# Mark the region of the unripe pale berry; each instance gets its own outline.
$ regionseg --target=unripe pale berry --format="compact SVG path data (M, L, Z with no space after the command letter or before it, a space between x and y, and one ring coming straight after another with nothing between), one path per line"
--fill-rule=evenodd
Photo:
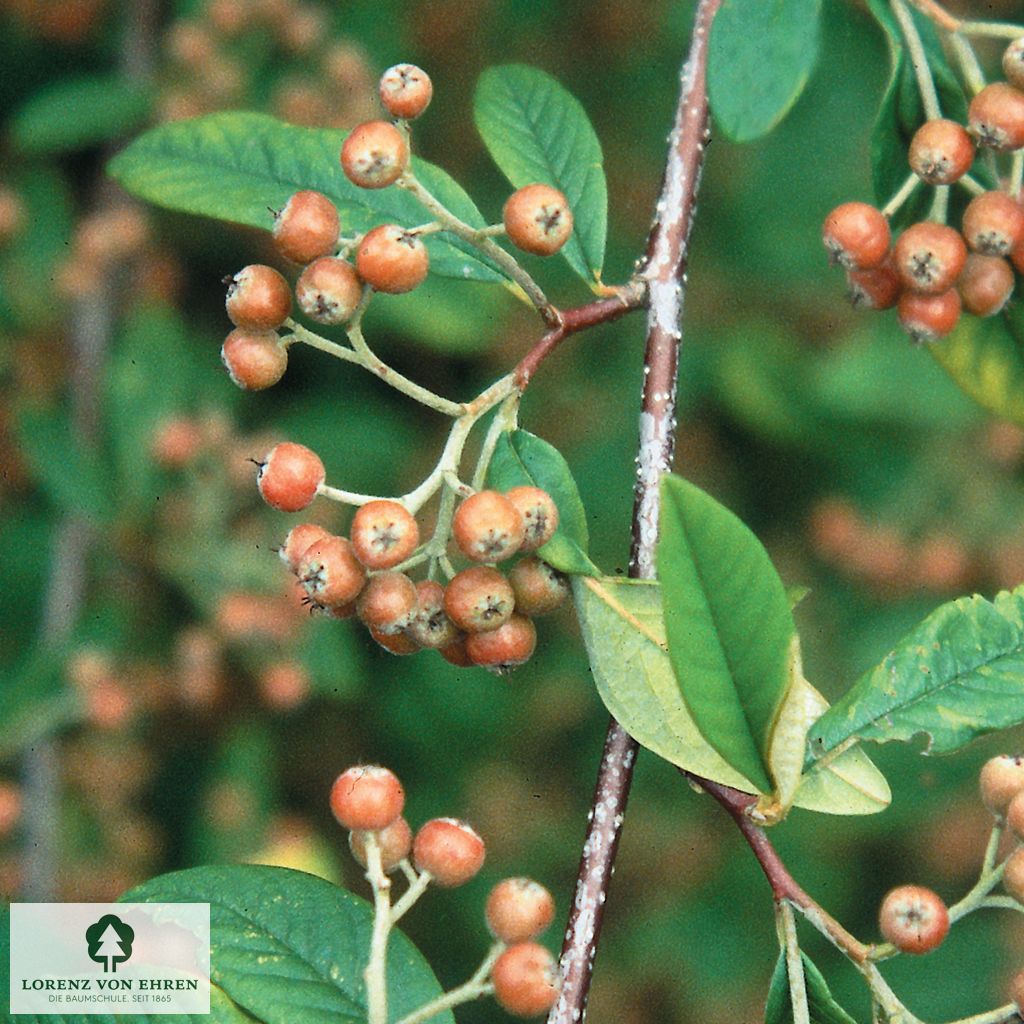
M419 652L422 648L414 639L403 632L389 634L370 627L369 633L378 645L392 654L400 656L408 656Z
M483 490L462 501L455 513L452 530L454 538L461 552L472 561L491 563L507 559L517 552L525 540L525 524L522 516L513 503L505 496L494 490Z
M312 319L322 324L337 325L348 321L358 306L362 296L362 284L354 267L346 261L335 257L324 256L309 264L303 271L296 284L296 299L301 310Z
M444 607L448 615L458 628L470 633L484 632L497 629L512 616L514 604L514 596L511 585L501 573L491 567L477 566L458 572L449 582L445 591Z
M888 220L878 209L862 202L847 202L833 209L825 219L822 232L823 242L833 263L837 263L849 270L868 269L879 265L887 256L891 235Z
M926 294L940 294L953 286L963 267L967 257L967 249L963 237L955 229L934 222L924 221L910 226L896 241L893 256L895 266L905 286L914 291Z
M1012 978L1009 986L1008 993L1010 999L1015 1005L1019 1015L1024 1006L1024 970L1021 970Z
M1020 792L1013 797L1008 805L1006 813L1006 825L1018 840L1024 840L1024 792Z
M573 216L565 196L558 190L546 184L532 184L519 189L506 201L503 211L503 222L508 239L518 248L536 255L545 256L553 254L563 247L573 231Z
M1024 93L1007 83L997 82L986 86L971 100L968 110L968 130L979 145L1002 151L1016 150L1024 146Z
M885 310L896 305L903 287L900 277L891 261L888 259L876 267L862 270L853 270L847 271L848 296L854 309Z
M984 317L994 315L1002 310L1014 290L1015 278L1010 263L999 257L973 253L968 257L958 282L958 287L964 308L976 316Z
M279 556L284 563L293 573L297 572L299 561L304 553L314 542L330 536L329 531L317 524L309 523L303 523L295 526L288 532L282 545L278 551Z
M491 972L495 999L503 1009L512 1015L525 1018L539 1016L548 1012L557 999L560 985L557 966L553 956L545 947L533 942L524 942L510 947L498 958Z
M480 836L465 822L449 818L432 819L424 824L416 834L413 845L413 859L418 871L428 871L441 887L454 887L466 883L476 875L483 865L485 857L485 846Z
M320 257L330 254L336 247L340 229L339 215L333 203L322 193L311 190L303 190L292 195L281 210L275 213L272 234L276 248L283 257L298 264L307 264Z
M279 272L267 265L248 265L229 279L226 300L226 309L229 317L237 327L260 331L271 331L279 327L290 314L292 306L291 289L287 281Z
M340 156L341 166L346 176L357 186L369 189L379 189L390 185L400 177L408 165L409 151L406 139L402 132L391 123L384 121L370 121L357 126L344 141Z
M423 580L416 584L418 606L412 620L406 630L407 634L423 647L433 649L445 648L460 638L460 632L444 610L444 587L435 581Z
M374 500L360 507L354 515L350 532L351 541L356 555L367 568L375 570L391 568L411 556L419 542L419 530L415 517L400 503L389 500Z
M526 552L535 551L549 541L557 529L559 521L559 513L558 508L551 496L540 488L529 486L519 486L509 490L505 496L521 516L524 524L524 538L519 551Z
M229 333L222 346L221 359L233 383L246 390L262 390L276 384L284 375L288 361L287 348L275 332L237 328Z
M990 191L975 197L967 206L962 223L962 232L969 247L977 252L994 256L1007 256L1024 237L1024 208L1006 193L998 191Z
M473 663L500 675L506 674L528 661L536 647L536 628L532 620L515 612L509 619L495 630L470 634L466 639L466 650Z
M405 800L404 790L396 775L388 769L378 766L357 765L349 768L337 777L331 789L330 804L334 816L342 826L351 830L372 831L384 829L401 816Z
M421 239L397 225L382 225L373 229L365 235L358 248L356 258L356 267L360 277L378 291L390 294L400 294L413 290L423 282L429 270L429 255Z
M393 66L385 71L379 80L379 93L382 102L391 116L404 119L415 119L425 111L431 100L433 91L430 77L418 66L408 63L401 63Z
M324 464L315 453L305 446L290 442L282 442L273 448L265 457L259 467L257 482L261 496L272 507L280 511L297 512L307 507L312 501L325 478Z
M965 128L957 122L941 118L928 121L915 132L909 148L909 162L912 169L925 183L932 185L946 185L954 183L968 171L974 159L975 151L974 145Z
M1002 67L1004 75L1010 84L1018 88L1024 87L1024 37L1020 37L1008 45L1002 57Z
M488 927L495 938L510 945L535 938L544 932L553 920L555 909L553 897L545 887L530 879L520 877L506 879L494 886L487 899L485 914Z
M949 928L949 918L947 908L939 896L931 890L917 885L904 885L891 890L882 901L879 917L880 929L884 938L903 953L922 954L937 948L947 935Z
M360 594L366 582L365 571L352 552L350 543L344 538L329 535L312 543L299 558L296 572L310 602L319 607L342 608L352 604Z
M1003 876L1003 885L1007 892L1017 900L1024 903L1024 848L1018 848L1006 859Z
M417 609L417 593L415 584L403 573L392 571L384 571L372 577L361 592L357 606L357 613L361 621L368 627L381 634L392 635L399 633L408 626Z
M532 618L549 613L562 605L569 594L569 583L568 578L537 557L532 555L520 560L509 573L508 578L515 596L515 612Z
M937 295L927 295L908 291L901 294L897 306L898 318L902 327L916 343L929 343L939 340L951 332L959 320L961 309L961 301L959 293L954 287L945 292Z
M391 873L408 857L412 847L412 829L403 817L399 817L390 824L376 833L381 852L382 869L386 873ZM364 867L368 867L366 851L366 831L350 831L349 840L350 849L356 861Z
M979 779L980 794L985 807L999 820L1004 819L1009 803L1016 794L1024 790L1024 755L999 754L989 759L982 767Z

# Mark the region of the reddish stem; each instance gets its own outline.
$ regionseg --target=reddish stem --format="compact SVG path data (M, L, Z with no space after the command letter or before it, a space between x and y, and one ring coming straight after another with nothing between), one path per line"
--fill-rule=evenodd
M688 244L707 133L706 61L709 26L722 0L701 0L697 9L689 54L681 73L681 87L662 189L639 278L647 283L649 313L640 422L639 465L632 527L631 578L653 578L660 476L671 468L674 442L676 379ZM548 1018L549 1024L579 1024L584 1016L603 918L603 913L629 793L638 745L612 717L605 740L561 958L562 990ZM556 329L534 350L539 357L528 363L526 376L561 340Z

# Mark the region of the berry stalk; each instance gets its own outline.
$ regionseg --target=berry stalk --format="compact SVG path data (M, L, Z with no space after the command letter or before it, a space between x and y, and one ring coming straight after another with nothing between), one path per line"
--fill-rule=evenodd
M676 381L688 247L708 130L708 105L706 89L707 46L711 24L722 0L702 0L697 8L689 53L680 73L680 93L656 218L648 240L647 253L638 277L646 282L648 291L648 333L645 353L637 487L632 524L631 578L653 578L658 518L659 475L670 468L674 444ZM578 1024L584 1016L603 917L603 911L629 793L638 744L612 718L606 735L561 958L562 990L548 1018L549 1024Z

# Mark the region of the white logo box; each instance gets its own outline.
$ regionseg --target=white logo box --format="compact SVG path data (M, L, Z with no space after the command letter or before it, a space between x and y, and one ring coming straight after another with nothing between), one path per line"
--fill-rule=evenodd
M10 1014L208 1014L210 1010L210 909L208 903L15 903L10 906Z

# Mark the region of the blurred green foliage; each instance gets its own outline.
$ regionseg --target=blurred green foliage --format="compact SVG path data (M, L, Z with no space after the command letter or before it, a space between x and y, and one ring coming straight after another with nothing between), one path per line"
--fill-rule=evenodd
M18 780L22 754L41 734L61 730L60 898L105 899L158 872L208 862L262 858L320 870L362 893L363 883L327 810L326 794L337 771L361 759L389 764L405 781L411 822L447 813L470 819L489 842L488 866L467 888L423 900L404 924L448 988L468 976L486 946L481 910L488 887L505 874L530 874L549 886L566 912L605 724L571 613L540 622L538 655L508 679L452 668L434 655L395 659L350 624L301 617L283 594L286 574L272 552L293 521L258 504L246 461L283 436L321 452L331 481L350 490L401 494L430 470L443 441L443 423L354 369L311 351L294 351L286 380L266 394L240 396L218 366L224 275L272 256L264 234L148 210L149 242L83 285L65 266L81 259L82 226L107 195L95 133L56 157L19 147L32 106L79 76L116 75L133 5L96 4L92 25L76 39L54 35L42 5L5 5L0 36L3 179L25 203L25 224L0 253L0 753L3 780ZM889 72L883 35L858 3L826 3L818 64L801 99L772 135L741 147L716 139L709 150L688 277L677 470L726 502L765 542L785 582L812 588L796 611L808 678L832 700L940 601L976 588L989 595L1024 578L1022 435L971 405L924 352L909 348L892 315L849 311L818 241L823 214L844 198L870 198L869 137ZM413 59L431 72L436 100L416 128L416 150L449 171L493 220L508 191L472 128L471 88L484 67L514 61L542 67L580 99L603 145L610 203L604 281L622 281L642 249L657 191L693 3L599 0L356 0L323 11L365 67L364 90L392 62ZM596 1021L758 1020L777 955L769 894L757 866L716 806L689 791L669 764L642 756L613 885L590 1009ZM882 815L837 821L797 810L774 837L798 880L858 935L871 940L878 899L889 885L915 880L954 900L972 883L989 827L974 793L978 766L1021 738L1004 734L942 759L896 745L873 752L893 784L893 806ZM644 323L637 315L570 340L541 370L523 402L522 425L558 447L572 467L587 510L592 558L608 573L626 570ZM536 320L499 290L433 280L422 293L376 302L366 333L396 369L455 399L469 398L518 359L538 335ZM1015 920L970 918L934 956L887 965L885 974L920 1017L946 1019L995 1005L1022 946ZM301 83L326 90L302 54L288 54L262 29L236 42L247 75L233 106L279 112ZM93 533L74 630L55 648L42 632L43 608L71 584L55 575L56 540L69 516L84 516ZM88 438L73 397L90 385L71 368L75 332L97 307L111 319ZM155 117L189 78L165 53L171 18L201 13L196 0L162 11L154 52ZM840 1003L861 1020L869 1011L856 973L810 932L806 946ZM0 830L0 890L16 897L24 874L24 831ZM567 267L525 259L561 305L586 300ZM177 447L188 459L153 459L154 431L185 422ZM506 1020L491 1004L462 1010L465 1022ZM333 111L363 101L343 89L322 104Z

